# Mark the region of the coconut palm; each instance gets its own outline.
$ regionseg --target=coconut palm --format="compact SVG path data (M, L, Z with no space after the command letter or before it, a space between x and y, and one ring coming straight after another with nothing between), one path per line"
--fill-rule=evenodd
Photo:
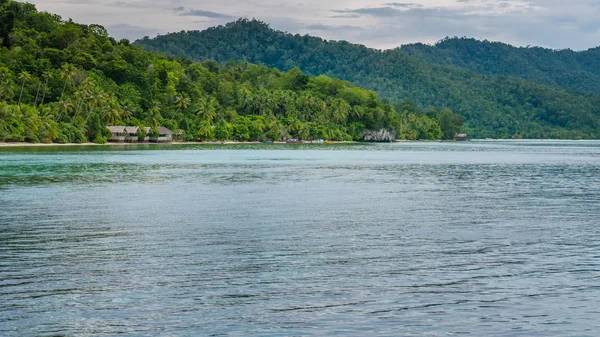
M74 94L77 98L76 110L74 116L78 115L80 109L83 105L84 101L88 100L91 96L93 87L89 80L85 79L82 83L80 89Z
M13 108L13 106L6 104L5 106L4 104L0 106L0 141L6 141L12 139L13 132L16 126L20 124L21 117L19 111Z
M107 96L100 90L96 88L93 88L91 92L89 97L90 107L88 114L85 120L86 124L90 116L95 109L95 108L99 106L103 106L107 99Z
M44 74L45 82L44 89L42 97L40 104L43 104L45 99L46 94L49 80L52 76L53 75L49 72L47 72Z
M22 96L24 90L24 86L27 81L31 80L31 75L26 71L22 71L18 76L18 78L21 82L22 80L22 85L19 97L19 99L18 103L19 109L21 108L21 104Z
M330 109L332 110L332 114L333 120L340 124L345 124L351 110L351 106L344 100L337 98L332 101L330 105Z
M0 83L0 98L1 100L4 96L5 98L5 94L8 93L12 94L12 82L10 78L7 79L6 78L6 75L5 75ZM5 78L6 80L6 82L4 82Z
M57 115L56 121L59 121L62 116L63 112L67 113L71 110L72 110L74 106L72 102L69 100L65 100L64 97L60 97L62 98L57 102L57 110L58 108L59 112Z
M210 123L206 121L202 121L199 126L199 128L197 134L200 139L200 140L205 141L214 139L214 128Z
M40 83L39 81L37 90L36 95L36 97L34 103L34 107L37 107L37 101L39 97L39 93L41 88L41 81Z
M136 110L134 106L129 103L127 103L121 107L122 109L121 118L124 120L130 119L132 117Z
M76 76L76 70L74 66L70 64L66 63L68 64L63 65L59 76L65 80L63 88L61 94L62 97L66 89L67 85L69 81L70 80Z
M175 99L175 105L177 109L170 119L171 122L177 113L180 110L184 110L188 108L191 102L190 98L182 95L178 95Z
M200 99L198 103L196 110L197 115L200 120L211 122L215 119L217 110L217 102L215 98L211 96Z
M160 102L156 101L152 104L152 107L147 111L147 115L146 119L150 122L152 126L157 126L161 117L161 106Z
M111 99L103 108L101 114L102 118L106 124L111 125L113 125L117 123L121 120L121 112L118 105L117 101L115 99Z

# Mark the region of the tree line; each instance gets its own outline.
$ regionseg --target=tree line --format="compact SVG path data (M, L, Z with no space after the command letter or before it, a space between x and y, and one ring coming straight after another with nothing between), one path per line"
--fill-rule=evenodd
M443 117L454 113L447 109L425 112L410 101L395 106L379 99L375 92L357 87L349 82L324 75L309 76L296 67L283 71L241 61L221 63L210 60L195 62L183 57L171 57L146 51L124 39L118 41L110 37L102 26L79 24L52 14L37 11L34 5L10 0L1 0L0 8L0 141L53 142L61 143L93 141L103 143L110 135L106 125L127 125L156 127L160 125L181 133L184 140L235 140L242 141L277 140L285 138L341 140L361 140L365 130L385 129L395 132L398 139L432 139L451 138L463 121L457 116L449 126Z
M600 56L596 49L580 54L572 52L551 52L535 49L516 49L488 43L479 44L467 39L448 40L433 47L415 45L383 51L341 41L329 41L316 37L289 34L271 29L266 23L255 20L242 19L202 31L192 31L169 34L152 39L146 37L135 42L151 51L183 56L199 61L210 59L222 62L241 60L276 68L285 71L297 67L310 76L322 74L343 79L378 93L382 98L395 105L407 99L413 99L423 112L432 107L447 107L465 117L463 131L476 138L600 138L600 92L594 89L600 87L600 73L597 66Z

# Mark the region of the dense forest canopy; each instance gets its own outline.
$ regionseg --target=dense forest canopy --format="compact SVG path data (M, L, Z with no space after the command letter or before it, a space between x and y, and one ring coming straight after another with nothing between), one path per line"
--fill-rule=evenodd
M287 71L296 67L310 75L322 74L343 79L376 92L383 98L396 105L407 99L413 99L423 111L427 111L430 106L436 107L445 106L465 117L464 131L474 137L509 138L600 138L600 109L599 50L595 49L582 53L567 51L551 51L534 48L513 48L506 45L463 39L448 39L435 46L415 45L383 51L345 42L328 41L315 37L295 35L273 30L267 24L255 20L241 19L235 22L201 31L178 32L151 39L145 38L135 42L148 50L187 57L199 61L210 59L222 63L232 60L242 60Z
M345 140L361 140L364 131L385 129L394 133L398 139L430 139L451 138L462 123L462 118L447 109L429 109L425 115L412 101L405 101L401 111L379 100L375 92L359 88L349 82L322 75L311 78L294 66L282 71L248 63L240 56L240 62L218 63L209 59L198 63L182 57L169 57L149 52L124 40L117 41L109 36L103 26L78 24L70 20L64 21L57 15L38 12L34 5L8 0L0 0L0 141L61 142L107 141L107 125L164 126L180 132L185 140L277 140L285 138ZM448 115L453 122L447 125Z
M500 42L481 41L470 38L446 38L432 46L421 44L413 44L402 46L401 50L408 54L432 63L451 65L490 75L505 75L516 76L559 89L578 91L599 94L600 90L600 47L580 52L569 50L554 50L537 47L523 47L519 48Z

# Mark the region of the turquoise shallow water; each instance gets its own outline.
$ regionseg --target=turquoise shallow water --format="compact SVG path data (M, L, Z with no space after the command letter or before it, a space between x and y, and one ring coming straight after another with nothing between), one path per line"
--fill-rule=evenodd
M600 328L597 300L600 296L600 141L510 141L496 142L275 146L260 145L226 146L182 146L15 148L0 149L0 336L103 336L120 334L170 336L367 336L457 336L596 336Z

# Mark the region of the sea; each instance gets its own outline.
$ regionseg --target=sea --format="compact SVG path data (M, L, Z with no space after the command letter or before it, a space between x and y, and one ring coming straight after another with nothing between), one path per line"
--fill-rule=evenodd
M0 148L0 336L559 336L600 336L600 141L471 141L467 142L415 142L380 144L59 146Z

